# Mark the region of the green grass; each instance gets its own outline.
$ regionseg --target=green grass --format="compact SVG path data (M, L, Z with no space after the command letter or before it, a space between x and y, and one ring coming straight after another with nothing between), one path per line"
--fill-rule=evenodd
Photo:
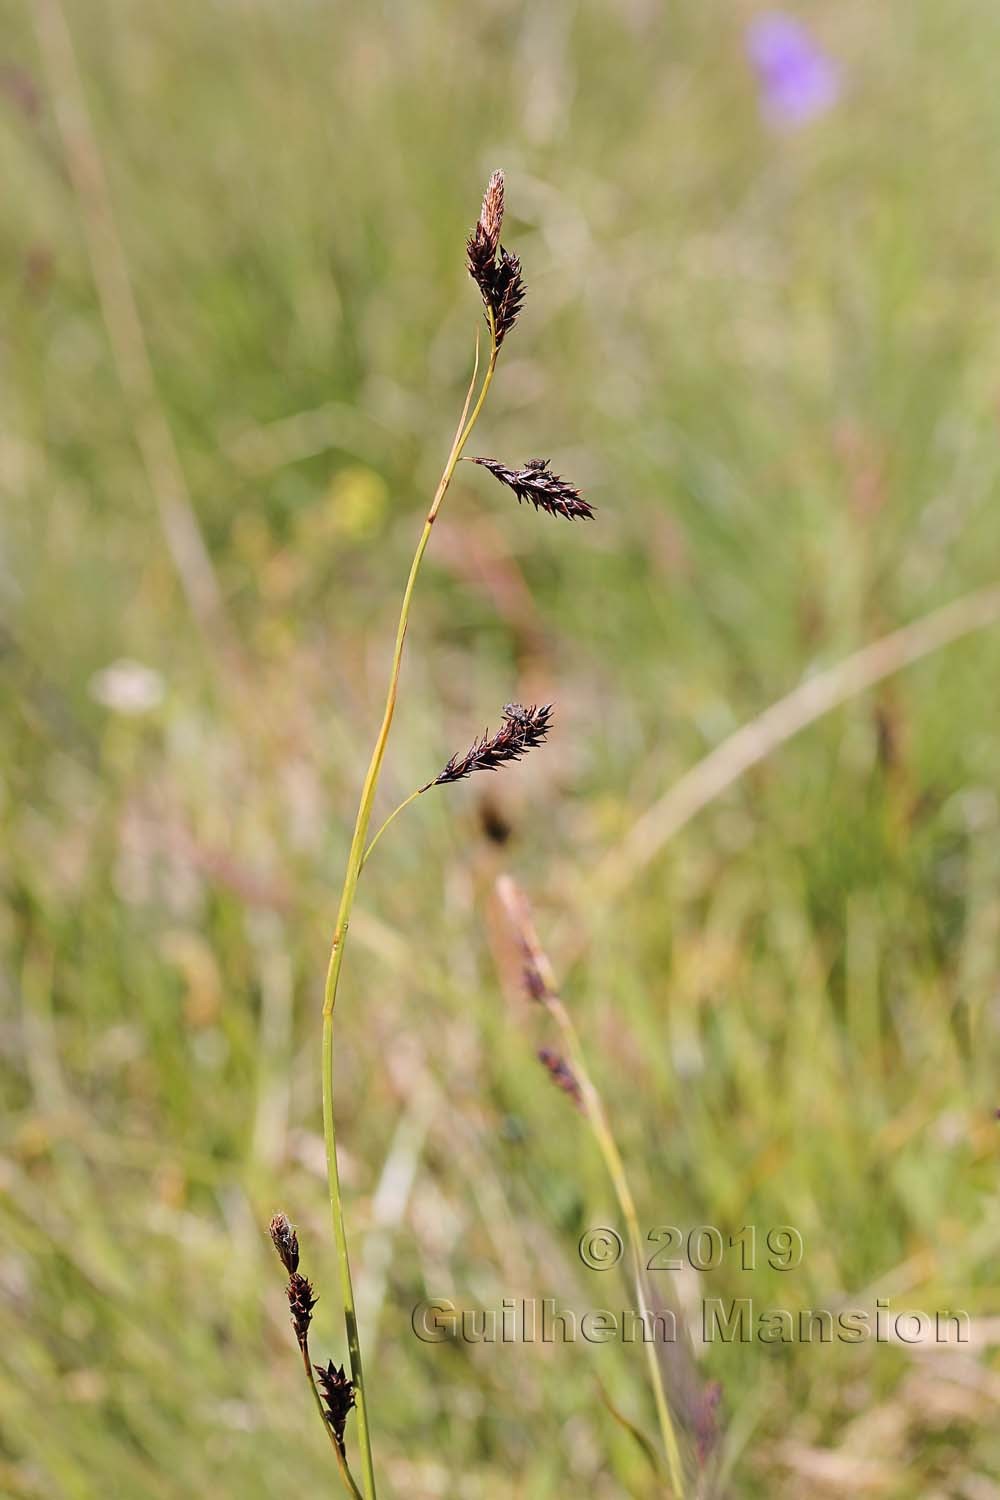
M170 560L114 364L28 3L4 25L0 101L3 423L0 439L0 1048L0 1493L30 1500L338 1493L338 1481L302 1381L265 1224L278 1206L295 1220L318 1292L315 1352L343 1357L322 1169L318 1044L324 963L357 792L377 720L404 572L462 400L479 309L461 255L489 169L507 169L510 243L523 255L530 295L472 449L512 460L548 453L600 509L596 523L571 530L517 506L479 469L459 472L422 574L380 804L383 814L516 697L558 705L550 746L488 787L515 828L502 854L481 837L475 784L420 799L366 869L340 1003L338 1102L349 1225L371 1332L366 1345L377 1460L386 1496L651 1495L641 1454L600 1404L596 1373L632 1420L656 1430L639 1349L419 1344L408 1319L424 1296L489 1307L505 1296L553 1296L578 1308L630 1306L628 1281L580 1265L578 1235L617 1216L595 1150L533 1059L543 1021L500 990L489 889L501 867L525 883L555 957L589 939L565 990L612 1115L645 1225L798 1225L806 1244L798 1271L689 1275L683 1292L799 1307L868 1303L969 1310L981 1342L961 1355L888 1346L713 1346L705 1374L724 1383L734 1496L873 1494L897 1500L1000 1496L997 1330L1000 881L1000 627L953 645L815 724L707 809L605 906L593 875L645 808L724 737L816 669L996 577L1000 530L1000 100L994 83L1000 12L986 0L802 6L847 68L850 95L831 116L788 138L760 125L736 0L401 6L65 0L163 404L250 673L236 685L198 635ZM163 674L163 705L130 719L94 701L93 674L125 655Z

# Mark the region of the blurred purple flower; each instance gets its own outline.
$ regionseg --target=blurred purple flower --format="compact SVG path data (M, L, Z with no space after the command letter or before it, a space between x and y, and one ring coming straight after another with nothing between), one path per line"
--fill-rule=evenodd
M838 65L822 50L804 25L788 15L773 12L760 15L747 28L747 52L758 79L762 112L771 123L780 127L795 128L826 112L836 104L841 94L841 71Z

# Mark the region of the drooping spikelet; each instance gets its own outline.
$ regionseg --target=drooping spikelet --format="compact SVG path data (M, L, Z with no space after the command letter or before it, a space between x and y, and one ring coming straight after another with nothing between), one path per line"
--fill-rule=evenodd
M484 197L479 219L467 242L467 258L469 273L479 288L490 321L491 314L496 343L499 348L515 323L523 302L525 291L520 260L499 244L504 211L504 182L502 172L496 171L491 176Z
M513 469L494 459L478 456L470 457L470 461L486 468L502 483L513 491L519 502L528 501L537 509L571 520L592 518L595 510L580 494L578 490L550 469L548 459L531 459L520 469Z
M342 1456L345 1451L344 1438L347 1416L355 1404L355 1394L352 1380L346 1376L344 1368L335 1366L331 1359L326 1366L314 1365L327 1419Z
M454 755L441 772L428 786L449 784L461 780L479 770L494 770L505 764L518 761L530 750L544 742L551 724L552 705L532 705L529 709L515 703L504 706L502 727L492 736L488 731L464 753Z

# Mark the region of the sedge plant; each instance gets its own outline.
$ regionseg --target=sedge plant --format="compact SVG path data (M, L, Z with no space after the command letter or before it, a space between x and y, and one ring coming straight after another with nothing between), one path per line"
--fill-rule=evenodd
M311 1364L307 1338L313 1300L311 1284L298 1273L298 1241L284 1214L272 1221L272 1239L289 1276L287 1292L295 1332L314 1400L328 1427L344 1486L351 1495L376 1500L376 1482L372 1451L371 1410L359 1336L338 1164L334 1092L336 1003L354 904L365 863L382 834L406 807L433 787L453 784L481 770L494 770L515 761L545 741L552 719L552 705L505 704L497 731L487 731L464 752L452 756L439 774L405 798L372 836L373 807L397 703L404 647L419 572L438 513L490 391L503 347L517 321L526 294L520 259L500 242L504 211L504 175L495 171L487 185L479 218L467 243L467 266L484 305L488 345L484 363L477 335L473 371L452 443L423 525L403 591L382 716L363 781L331 943L322 1010L322 1102L329 1199L350 1370ZM478 455L471 460L485 468L521 502L567 521L592 517L592 506L543 459L531 459L517 468ZM356 1476L347 1456L345 1434L349 1412L356 1412Z

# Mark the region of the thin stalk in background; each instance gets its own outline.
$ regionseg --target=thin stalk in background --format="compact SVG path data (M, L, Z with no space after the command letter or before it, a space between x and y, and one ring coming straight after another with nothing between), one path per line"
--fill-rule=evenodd
M600 862L588 886L588 902L609 905L657 858L665 845L695 817L751 770L819 719L907 667L973 633L1000 623L1000 585L994 584L957 599L869 643L828 668L811 675L719 743L640 814L619 845ZM565 962L577 961L591 939L584 930L567 950Z
M79 67L74 42L61 0L34 0L33 8L40 53L49 84L53 113L63 150L66 172L76 199L92 275L118 378L166 546L192 615L214 657L224 685L230 676L245 677L246 665L194 507L174 435L159 391L121 234L118 229L107 172Z
M603 1101L592 1079L575 1025L559 994L551 964L538 939L525 895L511 878L503 875L497 882L497 894L521 947L527 972L529 992L545 1006L563 1036L570 1063L569 1073L559 1068L559 1060L543 1053L543 1060L557 1083L579 1100L606 1167L627 1228L639 1310L644 1319L649 1310L644 1271L642 1243L637 1213L624 1165L612 1133ZM665 1391L655 1342L644 1340L657 1417L672 1489L678 1500L683 1500L685 1489L681 1454ZM578 1096L570 1086L578 1085Z

